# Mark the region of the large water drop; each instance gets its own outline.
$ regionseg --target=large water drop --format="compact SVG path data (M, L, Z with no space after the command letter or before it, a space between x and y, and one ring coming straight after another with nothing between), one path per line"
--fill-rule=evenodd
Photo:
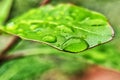
M73 37L69 39L62 45L62 48L64 51L71 52L75 53L80 52L88 48L88 44L84 39L80 38L75 38Z

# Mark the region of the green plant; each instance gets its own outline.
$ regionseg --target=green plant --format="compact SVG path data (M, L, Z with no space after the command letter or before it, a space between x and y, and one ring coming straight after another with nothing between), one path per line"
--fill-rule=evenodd
M5 17L1 19L1 23L0 30L1 28L0 41L0 63L3 65L0 65L0 80L40 80L44 80L48 79L55 80L62 79L63 80L72 80L68 78L73 78L73 75L78 76L82 74L83 75L87 68L93 65L98 65L103 66L109 68L120 70L119 59L120 54L117 50L118 47L114 44L116 37L112 42L107 44L103 44L113 39L114 33L111 27L112 24L116 32L115 24L114 26L110 18L114 18L115 23L117 15L108 16L111 11L107 10L103 5L101 1L91 0L54 0L45 0L41 2L43 0L14 0L13 3L11 2L11 11L9 5L4 5L8 7L3 11ZM94 7L88 6L96 2L94 6L98 7ZM86 9L80 6L80 5L84 6L90 9L90 10ZM11 1L13 0L1 0L0 2L7 1ZM109 5L107 0L105 5ZM97 13L102 12L104 15ZM111 26L107 19L108 18L111 24ZM92 11L91 10L96 10L98 12ZM46 3L50 3L47 6ZM74 54L68 54L72 52ZM87 3L87 1L92 3ZM80 3L84 1L85 3ZM86 6L85 4L90 4ZM8 43L3 43L6 41ZM104 16L105 14L107 18ZM58 79L55 77L56 75ZM11 42L8 41L11 40ZM103 13L106 12L108 13Z
M19 37L26 40L31 40L47 44L61 51L75 53L77 53L93 47L100 44L104 43L111 40L114 34L112 29L106 18L102 14L83 8L70 4L61 4L54 6L50 5L39 7L41 8L33 9L31 10L21 16L9 21L6 26L1 26L0 28L1 30L13 35L18 36L17 39L17 43L19 42L18 37ZM2 54L6 54L6 52L2 52ZM13 44L12 46L14 46Z

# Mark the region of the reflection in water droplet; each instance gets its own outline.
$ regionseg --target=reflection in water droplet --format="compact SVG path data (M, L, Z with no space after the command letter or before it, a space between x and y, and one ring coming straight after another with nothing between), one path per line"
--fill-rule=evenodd
M57 40L57 38L55 36L47 35L41 39L43 40L43 41L51 43L55 43Z
M68 39L62 46L62 48L64 51L76 53L74 52L80 52L88 48L88 44L84 39L72 37L73 38Z

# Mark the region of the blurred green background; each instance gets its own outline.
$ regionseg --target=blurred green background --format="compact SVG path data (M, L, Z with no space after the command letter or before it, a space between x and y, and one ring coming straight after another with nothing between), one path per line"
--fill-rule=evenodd
M63 53L53 49L54 48L48 47L45 45L40 44L36 42L30 41L21 41L19 45L13 50L9 53L16 53L20 52L27 53L35 54L39 54L40 55L31 56L22 58L22 59L13 60L5 63L5 64L0 65L0 80L49 80L49 78L51 78L50 80L69 80L69 76L73 75L79 72L81 73L88 67L92 64L100 65L101 66L118 71L120 71L120 41L120 15L120 0L51 0L50 4L57 5L55 4L64 3L71 3L80 6L99 12L103 14L107 17L115 32L115 36L113 40L109 42L96 47L83 52L78 54L75 54ZM18 16L24 13L33 8L35 8L39 7L42 0L0 0L0 8L1 10L0 15L4 15L3 19L5 20L3 21L9 20ZM0 52L8 44L12 37L11 35L6 34L2 32L0 32ZM44 54L44 51L47 50L48 52L48 54ZM51 75L55 75L57 77L54 79L52 79L53 76ZM6 13L7 14L3 14L2 11ZM45 47L46 49L42 49L42 47Z

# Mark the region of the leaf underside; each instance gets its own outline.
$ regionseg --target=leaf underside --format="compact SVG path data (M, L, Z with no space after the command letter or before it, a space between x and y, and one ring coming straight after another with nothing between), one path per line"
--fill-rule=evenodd
M43 6L39 8L30 10L30 11L19 17L14 19L10 22L4 27L1 27L1 29L7 32L20 37L27 40L32 40L48 44L49 45L63 51L76 53L79 52L83 51L87 49L95 46L106 42L112 39L113 35L113 31L111 27L107 21L106 17L105 17L101 14L93 11L73 5L69 4L60 4L55 6L49 5Z

